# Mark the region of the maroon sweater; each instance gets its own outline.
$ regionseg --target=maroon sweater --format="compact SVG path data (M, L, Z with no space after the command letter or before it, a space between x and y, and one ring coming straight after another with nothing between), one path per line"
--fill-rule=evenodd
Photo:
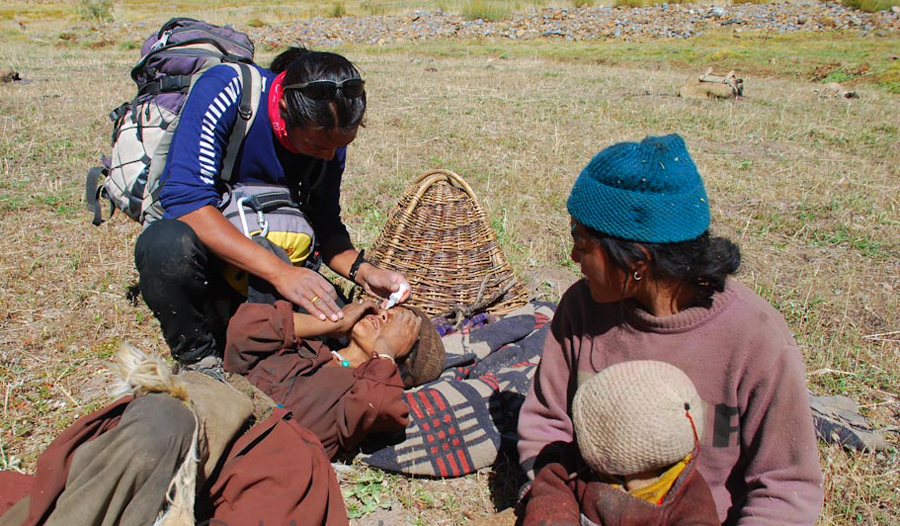
M243 303L229 323L224 361L226 371L244 375L252 383L289 411L300 426L310 430L318 437L329 456L333 457L338 450L353 451L369 432L391 432L403 429L409 422L409 407L403 399L403 384L396 365L388 360L372 358L355 369L325 366L334 359L330 349L320 342L297 339L294 335L293 312L289 302L279 301L275 305Z
M581 460L578 466L567 467L562 463L548 464L537 476L532 486L521 526L580 526L584 524L594 524L600 526L719 526L715 505L709 489L692 460L680 474L662 501L657 505L634 497L594 475ZM569 476L570 471L576 471L577 476Z
M808 406L804 367L800 353L782 317L764 300L739 283L729 279L724 292L715 294L711 308L694 307L669 317L653 317L632 301L609 304L594 303L585 282L578 282L567 291L558 306L536 375L519 417L519 455L527 472L554 458L552 443L573 443L571 404L577 385L608 366L628 360L661 360L677 366L689 376L706 404L706 423L698 469L712 490L721 522L729 524L813 525L822 504L822 477L811 414Z

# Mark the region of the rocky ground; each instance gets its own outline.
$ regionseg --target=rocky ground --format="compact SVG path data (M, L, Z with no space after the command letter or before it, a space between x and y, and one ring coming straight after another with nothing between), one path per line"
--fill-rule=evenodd
M558 8L532 9L502 21L467 20L460 15L434 11L392 16L346 16L338 18L316 18L283 24L250 29L249 33L257 44L279 47L289 43L300 43L315 47L338 45L343 43L394 44L442 39L498 38L515 40L554 39L573 41L615 39L635 41L659 38L688 38L716 28L730 28L734 31L761 30L777 32L849 30L885 36L900 30L900 8L874 13L852 10L837 4L823 3L805 4L781 3L777 4L747 4L732 6L671 5L665 4L645 8L611 7Z

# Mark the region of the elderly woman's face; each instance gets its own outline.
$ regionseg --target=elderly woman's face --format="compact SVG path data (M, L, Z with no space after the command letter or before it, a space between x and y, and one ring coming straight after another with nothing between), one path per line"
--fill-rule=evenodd
M400 307L396 307L391 309L382 309L373 314L368 314L359 320L353 327L349 336L362 350L368 354L373 352L375 340L382 334L386 327L395 323L402 317L415 317L414 313L408 309ZM405 355L409 351L409 347L405 349L398 349L397 357Z
M609 303L623 300L623 287L626 277L624 272L614 265L598 241L592 237L584 226L572 220L571 225L571 233L573 240L573 247L571 253L571 258L580 265L582 272L588 283L592 299L600 303Z

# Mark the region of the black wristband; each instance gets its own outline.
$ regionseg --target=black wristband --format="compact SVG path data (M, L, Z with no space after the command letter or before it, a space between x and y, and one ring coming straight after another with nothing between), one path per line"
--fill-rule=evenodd
M359 251L357 256L350 268L348 274L348 278L355 283L356 281L356 276L361 265L368 262L364 257L365 249Z

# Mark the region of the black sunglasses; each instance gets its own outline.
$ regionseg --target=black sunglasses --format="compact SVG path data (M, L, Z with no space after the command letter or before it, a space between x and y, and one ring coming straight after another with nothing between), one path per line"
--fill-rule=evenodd
M339 89L346 98L357 98L365 93L365 80L357 78L350 78L341 81L325 80L318 80L309 82L293 84L284 86L284 90L293 89L300 91L305 96L313 100L320 101L333 100Z

